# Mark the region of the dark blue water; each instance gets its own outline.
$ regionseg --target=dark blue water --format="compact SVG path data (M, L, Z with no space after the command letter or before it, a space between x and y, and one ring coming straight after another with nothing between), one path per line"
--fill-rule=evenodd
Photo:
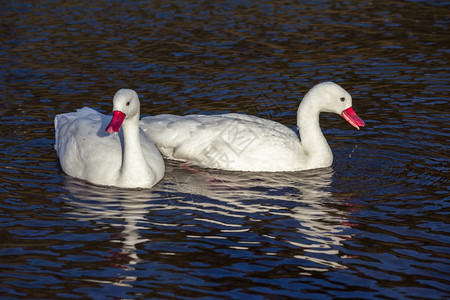
M311 1L303 3L284 1L131 2L125 1L3 1L0 16L0 291L1 299L75 299L224 298L233 299L298 298L445 299L450 297L449 170L449 123L450 49L449 29L450 3L443 1L393 1L378 3L371 1ZM166 177L151 190L126 190L93 186L63 174L54 149L53 116L87 106L109 114L113 94L120 88L133 88L140 94L143 115L242 112L269 118L295 129L296 109L305 92L316 83L328 80L337 82L352 94L354 108L367 125L358 132L338 116L323 114L320 121L335 158L331 168L293 173L242 173L200 169L192 170L166 160Z

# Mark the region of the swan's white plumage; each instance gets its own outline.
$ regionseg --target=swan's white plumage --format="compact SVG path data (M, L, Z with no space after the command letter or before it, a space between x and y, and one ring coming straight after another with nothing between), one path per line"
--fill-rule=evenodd
M105 129L111 120L111 116L104 115L90 108L85 107L74 112L57 115L54 120L55 128L55 149L59 157L60 164L64 172L71 176L85 180L95 184L128 188L150 188L164 176L164 162L160 153L154 144L138 127L139 113L139 101L135 92L131 90L121 89L114 98L114 110L123 110L128 114L123 122L122 129L119 133L107 133ZM127 101L132 103L131 108L126 106Z
M299 150L298 144L291 141L298 139L293 131L281 124L251 116L239 114L224 114L222 115L189 115L185 116L163 115L145 118L141 122L141 126L149 137L151 136L163 155L173 159L184 161L205 167L232 170L255 171L270 171L271 159L270 154L273 150L287 158ZM287 159L278 162L278 166L287 169L291 168ZM267 131L268 125L272 129Z
M337 84L330 82L326 82L314 86L305 96L298 110L298 125L302 142L298 138L294 131L283 125L276 122L247 115L234 113L218 115L195 115L179 116L166 114L144 118L140 121L140 126L144 131L155 143L163 155L171 159L183 161L208 168L245 171L296 171L330 166L333 160L332 153L320 129L319 122L319 112L333 112L341 115L350 108L353 113L351 96ZM354 120L354 125L364 126L364 122L355 115L349 118Z

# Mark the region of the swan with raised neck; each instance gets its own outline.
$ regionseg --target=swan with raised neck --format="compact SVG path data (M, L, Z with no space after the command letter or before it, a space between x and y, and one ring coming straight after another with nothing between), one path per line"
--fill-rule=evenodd
M348 92L338 85L332 82L324 82L316 85L307 92L300 104L297 113L297 125L301 139L301 142L293 130L279 123L269 120L243 114L234 113L218 115L195 115L179 116L166 114L148 117L141 120L140 125L149 138L153 140L163 155L171 159L182 161L203 167L239 171L265 171L269 172L286 171L296 171L326 167L330 166L333 161L333 154L320 128L319 121L319 115L323 112L329 112L339 114L353 126L359 130L359 126L364 126L364 121L357 116L352 107L352 98Z
M113 98L113 118L109 117L89 108L82 108L76 112L57 115L55 119L55 133L56 139L55 148L59 157L60 164L64 172L71 176L85 180L95 184L125 188L149 188L155 185L164 175L164 163L161 155L153 143L139 128L140 104L137 93L130 89L120 89Z

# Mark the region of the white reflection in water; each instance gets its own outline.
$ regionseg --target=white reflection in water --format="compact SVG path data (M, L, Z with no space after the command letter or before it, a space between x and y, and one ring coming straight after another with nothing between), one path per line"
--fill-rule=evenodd
M152 190L130 190L96 186L67 176L66 183L66 187L74 197L69 199L70 203L75 207L72 216L81 221L93 221L101 223L110 220L118 220L112 225L123 226L122 232L120 236L122 239L121 253L112 253L120 261L125 262L117 266L122 269L131 271L140 260L136 252L136 244L147 242L150 240L141 237L139 230L143 228L141 224L146 222L145 215L149 210L151 205L149 201L153 195ZM85 279L89 281L107 283L111 283L123 286L131 286L131 283L137 280L137 276L121 276L112 281L92 279Z
M306 172L266 173L208 171L185 167L185 169L178 167L171 169L169 165L165 181L174 183L169 188L189 194L183 199L183 205L188 205L190 210L200 210L206 213L212 212L225 216L224 221L197 216L197 220L219 225L227 229L221 229L222 233L238 233L254 230L243 225L241 221L243 217L250 217L256 222L269 222L257 216L268 215L296 220L300 226L293 228L283 228L276 224L278 230L271 235L265 234L267 238L281 240L303 251L304 255L294 255L296 258L313 262L326 268L310 268L303 266L298 267L305 271L325 271L329 268L346 268L337 261L342 259L337 248L345 240L352 238L344 232L350 225L345 213L337 208L344 205L343 200L334 198L330 191L333 173L331 168L310 171ZM241 241L236 245L231 247L242 249L255 246L255 242ZM231 216L239 219L234 224L229 222ZM278 255L267 251L266 255ZM217 201L203 200L204 197ZM197 236L200 237L211 238L211 236ZM330 259L325 259L324 255Z
M165 179L151 190L125 190L95 186L67 177L66 187L74 197L69 200L75 209L73 216L80 220L101 222L118 219L117 226L123 226L121 256L127 264L120 267L126 270L132 270L141 261L136 252L136 245L140 243L153 243L150 239L143 238L139 232L147 225L169 230L180 226L186 229L186 239L204 242L216 240L220 247L238 250L262 252L269 259L291 252L289 257L299 259L299 273L304 274L314 271L326 271L333 268L346 268L340 262L338 246L351 237L344 233L348 223L344 213L337 208L343 204L329 192L333 174L332 169L326 169L296 173L248 173L213 171L181 166L169 161ZM168 215L154 216L150 221L149 210L157 214L156 210L173 211L173 215L189 215L177 224L178 218ZM113 283L118 284L130 284L138 278L131 276L122 276ZM207 233L201 234L197 231L188 229L200 225ZM267 243L262 243L273 240L275 246L266 251ZM246 234L257 235L257 239L246 239ZM228 243L222 244L217 240L229 239ZM259 231L260 225L271 230ZM164 255L177 254L166 251Z

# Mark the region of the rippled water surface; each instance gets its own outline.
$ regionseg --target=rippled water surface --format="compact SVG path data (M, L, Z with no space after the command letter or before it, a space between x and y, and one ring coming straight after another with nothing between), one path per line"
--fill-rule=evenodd
M295 298L316 299L333 298L446 299L450 297L449 170L450 3L443 1L291 1L55 1L3 1L0 16L0 228L0 295L2 299L40 299L227 298L232 299ZM336 81L352 94L354 108L367 125L358 132L337 115L322 114L320 122L335 156L331 168L295 173L245 173L186 168L175 162L166 161L166 177L151 190L125 190L94 186L63 174L54 149L53 116L87 106L110 114L112 96L121 87L133 88L140 94L143 115L234 112L242 112L272 119L295 129L297 107L305 92L316 83L328 80Z

